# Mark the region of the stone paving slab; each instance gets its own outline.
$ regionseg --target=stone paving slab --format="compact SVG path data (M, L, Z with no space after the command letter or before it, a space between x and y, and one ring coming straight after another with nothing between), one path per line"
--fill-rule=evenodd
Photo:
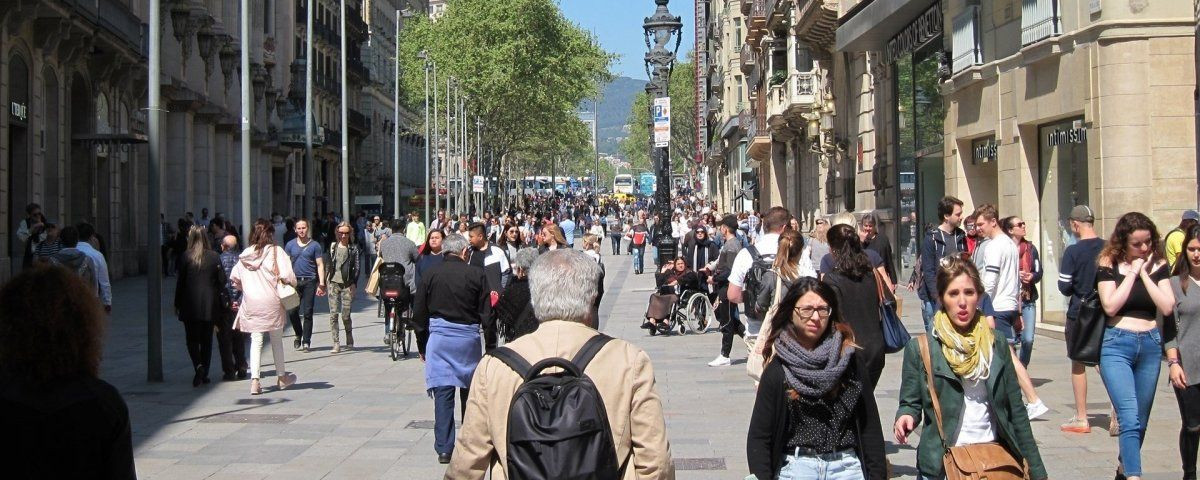
M313 352L292 351L290 332L284 340L287 368L297 373L300 383L285 391L276 391L269 348L264 353L264 395L251 397L247 381L222 382L214 371L212 384L194 390L190 385L191 370L183 342L183 330L164 301L163 340L165 383L145 382L145 278L119 280L114 286L114 313L108 330L102 376L121 390L131 411L138 473L141 478L186 479L190 478L269 479L372 478L437 479L445 472L433 453L432 403L424 392L422 364L415 356L392 362L382 347L382 327L373 301L357 297L354 306L356 350L331 355L326 302L317 299ZM734 366L715 368L705 366L718 352L720 333L649 337L639 326L653 282L652 274L632 275L629 256L605 256L608 292L601 309L603 331L642 346L653 360L659 392L663 398L669 436L681 479L740 479L746 476L745 436L756 389L744 370L745 349L735 341ZM1097 374L1089 372L1093 433L1086 435L1059 433L1057 425L1070 416L1073 403L1064 343L1047 337L1037 338L1031 372L1050 413L1033 422L1034 432L1052 478L1081 479L1111 478L1116 462L1116 439L1107 435L1108 402ZM1180 422L1173 394L1164 380L1160 385L1143 454L1147 479L1179 478L1177 435ZM885 432L890 432L899 386L900 356L891 354L876 393ZM887 448L896 478L914 478L914 449L889 442ZM919 301L905 292L905 322L913 332L921 329ZM163 298L172 299L174 278L167 278Z

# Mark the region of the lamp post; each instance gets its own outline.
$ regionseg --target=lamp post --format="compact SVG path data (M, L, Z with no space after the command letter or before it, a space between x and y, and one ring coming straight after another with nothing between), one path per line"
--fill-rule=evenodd
M669 0L654 0L657 7L653 16L644 18L643 28L648 52L645 56L645 67L650 81L646 89L652 99L669 98L668 85L678 49L682 38L680 34L682 26L681 18L670 14L667 7ZM670 171L669 147L655 147L653 139L654 133L651 127L650 152L651 163L656 170L657 182L657 189L654 194L655 209L659 216L657 234L653 241L657 249L659 264L664 264L674 259L677 253L677 242L671 235L669 229L661 227L671 220ZM667 49L674 36L674 46ZM650 121L653 122L653 110Z
M430 73L432 69L432 59L429 58L427 52L423 50L418 54L418 58L424 60L425 86L425 152L425 170L424 175L425 179L424 198L424 221L426 225L430 225L431 220L430 213L430 128L429 101Z

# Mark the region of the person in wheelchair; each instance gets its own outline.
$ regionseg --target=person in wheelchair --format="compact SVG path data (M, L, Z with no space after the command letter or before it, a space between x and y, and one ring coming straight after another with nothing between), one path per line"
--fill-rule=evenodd
M682 292L702 291L700 276L688 268L683 258L676 258L674 262L664 265L661 271L655 277L658 290L651 295L645 316L645 320L641 328L648 329L651 335L668 332L671 326L671 318L680 301ZM682 296L683 301L691 296Z

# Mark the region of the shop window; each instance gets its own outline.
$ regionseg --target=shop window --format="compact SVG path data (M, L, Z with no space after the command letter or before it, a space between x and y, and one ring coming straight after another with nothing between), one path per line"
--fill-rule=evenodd
M1039 217L1037 228L1040 240L1039 251L1043 264L1043 280L1042 291L1053 291L1060 267L1058 261L1062 256L1064 249L1078 240L1070 230L1069 217L1071 209L1076 205L1089 205L1088 163L1087 144L1088 129L1084 126L1081 117L1039 127L1038 173ZM1057 295L1046 295L1042 299L1044 315L1061 320L1067 306L1065 297Z

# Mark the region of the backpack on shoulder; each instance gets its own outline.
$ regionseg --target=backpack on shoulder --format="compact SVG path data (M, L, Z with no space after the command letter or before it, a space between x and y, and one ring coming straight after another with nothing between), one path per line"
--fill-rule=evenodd
M752 259L752 263L744 280L743 303L746 309L746 314L757 320L763 320L771 306L776 279L778 275L773 266L775 255L760 255L756 247L752 245L746 248Z
M592 359L613 338L603 334L598 334L588 340L572 360L554 357L542 360L532 366L516 352L506 347L495 348L490 353L524 378L513 397L508 413L507 444L507 477L514 479L569 479L616 480L622 476L605 407L596 386L584 372ZM562 370L556 373L542 373L552 366Z

